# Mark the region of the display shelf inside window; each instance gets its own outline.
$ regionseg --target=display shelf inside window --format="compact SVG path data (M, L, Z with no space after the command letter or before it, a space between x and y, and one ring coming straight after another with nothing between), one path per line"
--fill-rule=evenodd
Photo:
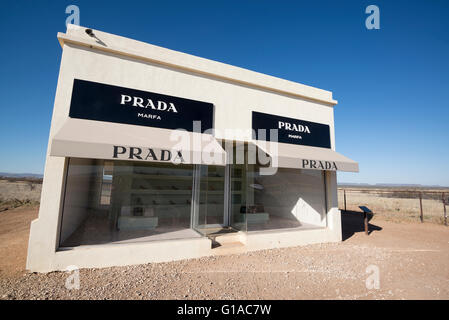
M174 168L167 166L157 164L147 165L135 165L122 168L120 176L122 181L117 180L115 194L117 198L115 202L116 220L116 225L118 230L141 229L150 229L155 228L161 225L174 224L178 223L182 221L188 222L190 218L190 211L192 198L193 170L191 166L183 168L178 166Z

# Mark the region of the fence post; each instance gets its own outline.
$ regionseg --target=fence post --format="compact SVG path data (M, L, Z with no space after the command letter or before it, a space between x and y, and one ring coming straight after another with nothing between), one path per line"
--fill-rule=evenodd
M364 223L365 235L369 235L368 226L368 221L367 212L364 211Z
M442 196L442 198L444 210L444 224L447 226L448 225L447 222L446 204L445 194L443 191Z
M420 218L422 224L423 222L423 214L422 199L422 192L419 192L420 209Z
M345 213L347 209L346 206L346 189L344 189L344 207Z

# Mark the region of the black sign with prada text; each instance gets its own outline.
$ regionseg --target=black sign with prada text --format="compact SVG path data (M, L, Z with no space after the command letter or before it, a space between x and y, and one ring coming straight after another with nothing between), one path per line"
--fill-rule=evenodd
M201 132L213 128L213 105L209 103L127 88L88 81L75 79L74 82L69 116L74 118L137 125L171 129L184 129L188 131L194 132L193 121L201 121Z
M255 132L255 140L277 141L275 137L270 136L270 129L277 129L278 137L277 142L310 146L326 148L331 148L330 137L330 130L329 125L290 118L257 112L252 111L252 128ZM266 129L261 131L266 135L261 134L260 129Z

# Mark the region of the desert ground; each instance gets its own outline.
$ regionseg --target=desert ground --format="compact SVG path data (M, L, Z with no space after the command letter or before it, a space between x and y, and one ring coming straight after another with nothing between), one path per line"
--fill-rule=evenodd
M342 213L343 242L338 243L313 245L186 260L167 263L156 263L124 267L97 269L83 269L79 271L79 289L68 289L65 282L73 276L73 272L54 272L46 274L29 273L25 269L26 253L30 222L38 216L38 205L27 203L18 207L10 207L0 212L0 299L220 299L449 299L449 228L436 221L421 223L414 219L402 219L395 209L388 217L387 213L370 215L370 235L364 235L363 222L360 212L348 211ZM378 288L369 281L378 272L379 277ZM373 205L361 201L360 205Z

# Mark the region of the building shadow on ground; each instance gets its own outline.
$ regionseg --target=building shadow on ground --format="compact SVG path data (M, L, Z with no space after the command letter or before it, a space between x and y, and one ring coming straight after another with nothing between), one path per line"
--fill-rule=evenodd
M341 210L342 235L342 240L344 241L348 239L358 232L364 232L364 220L363 213L358 211L347 211ZM373 214L369 212L368 216L368 233L370 234L374 231L381 231L382 228L373 224L369 223L369 221L373 218Z

